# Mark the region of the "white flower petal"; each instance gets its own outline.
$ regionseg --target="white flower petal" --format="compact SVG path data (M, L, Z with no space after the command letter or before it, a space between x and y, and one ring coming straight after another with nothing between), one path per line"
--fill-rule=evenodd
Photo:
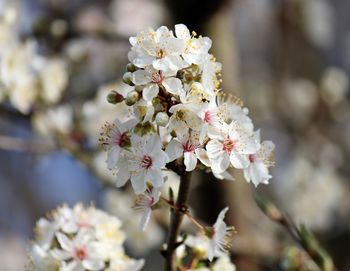
M175 31L176 37L182 39L187 40L191 38L190 32L188 28L183 24L176 24L175 27Z
M138 70L132 73L132 79L131 77L132 82L136 85L144 85L150 83L152 81L150 77L149 73L144 70Z
M186 171L190 171L194 170L197 164L197 158L195 154L196 153L190 152L185 152L184 155L184 163L186 167Z
M169 93L176 95L178 95L182 88L182 84L180 80L181 79L175 78L166 78L162 84Z
M208 167L212 166L211 165L211 163L208 156L206 151L202 148L197 148L195 151L197 157L201 162L203 164Z
M182 156L183 153L183 149L182 144L178 141L173 139L168 145L165 151L167 153L170 162Z
M159 86L157 84L153 84L153 83L148 85L142 90L143 98L147 101L151 102L158 94L159 90Z
M230 161L234 168L240 169L247 168L249 165L249 160L247 155L242 155L234 151L230 154Z
M155 187L157 188L163 186L164 182L164 178L160 169L149 169L148 171L147 169L147 174L146 179L151 181L154 186Z
M87 260L83 260L82 263L83 267L88 270L94 270L92 271L99 270L103 269L105 265L103 261L98 259L85 259Z
M66 235L59 232L57 232L56 235L58 241L61 246L64 250L71 251L73 250L73 244L72 242Z
M72 256L70 252L62 250L56 249L52 249L51 252L51 254L54 258L62 261L63 260L67 260L71 258L72 258Z
M119 159L120 149L120 147L114 144L108 153L107 162L108 169L112 169L116 166Z
M147 208L143 213L141 218L140 225L140 229L141 231L145 231L146 228L149 222L151 215L152 211L151 208Z
M146 181L147 181L145 177L146 177L144 172L139 172L141 173L135 173L131 175L131 183L134 190L135 194L139 194L144 192L146 189Z

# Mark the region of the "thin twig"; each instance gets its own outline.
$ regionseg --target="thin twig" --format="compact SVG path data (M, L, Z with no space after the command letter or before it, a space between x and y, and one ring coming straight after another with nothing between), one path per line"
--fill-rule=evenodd
M46 153L56 149L57 148L56 144L52 141L48 140L30 140L21 138L17 138L9 136L4 135L0 135L0 149L11 151L29 152L40 153Z

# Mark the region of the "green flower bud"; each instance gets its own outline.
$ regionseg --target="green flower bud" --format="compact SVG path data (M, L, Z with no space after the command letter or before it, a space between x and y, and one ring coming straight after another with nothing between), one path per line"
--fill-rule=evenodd
M137 67L133 64L132 63L128 63L126 67L126 68L128 72L132 72L136 71Z
M142 92L144 87L139 85L136 85L135 87L135 91L140 92Z
M139 99L139 97L140 97L138 92L136 91L132 91L128 93L125 100L126 105L131 106L135 104Z
M123 79L122 80L124 83L129 85L132 86L133 84L131 80L132 74L131 72L127 72L123 75Z
M141 123L137 124L134 130L135 133L141 136L143 136L149 133L153 133L156 132L156 131L153 125L149 122L144 122L146 123Z
M155 120L157 124L158 125L164 127L168 124L169 120L169 116L164 112L158 112L155 118Z
M112 104L116 104L122 102L124 99L124 97L120 94L114 90L110 92L107 97L107 101Z

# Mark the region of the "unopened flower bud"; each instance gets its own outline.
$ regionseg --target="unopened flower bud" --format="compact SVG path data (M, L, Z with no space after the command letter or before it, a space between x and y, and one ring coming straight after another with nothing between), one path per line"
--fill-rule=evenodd
M131 63L128 63L126 67L126 68L128 72L133 72L137 70L135 69L137 69L135 65Z
M167 125L169 121L169 116L164 112L161 112L157 113L157 114L155 118L155 122L156 120L157 125L162 126L163 126L163 127Z
M136 91L132 91L128 93L125 100L126 105L131 106L135 104L139 99L139 93Z
M125 99L124 98L122 95L115 91L111 91L108 95L107 97L107 101L112 104L116 104L121 102Z
M149 122L144 122L146 123L141 123L137 124L134 130L135 133L141 136L143 136L149 133L154 133L156 131L153 125Z
M142 92L144 87L140 85L136 85L135 87L135 91L140 92Z
M123 76L123 77L122 81L126 84L131 85L133 85L132 80L131 82L132 74L131 72L126 72Z

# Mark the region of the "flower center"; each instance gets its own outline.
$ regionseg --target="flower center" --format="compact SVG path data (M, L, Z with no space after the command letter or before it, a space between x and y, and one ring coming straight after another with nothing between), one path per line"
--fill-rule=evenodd
M175 115L175 119L180 120L180 121L185 119L186 114L185 111L181 110L177 110L179 111L176 111Z
M194 152L196 149L196 147L193 143L192 145L189 139L187 142L182 145L183 147L184 152Z
M155 201L154 196L153 198L152 196L148 198L148 207L152 207Z
M85 246L80 246L82 247L76 247L74 251L74 258L80 261L82 261L87 257L87 253L86 248Z
M165 57L166 55L165 49L164 51L162 48L158 48L156 53L156 57L157 59L161 59Z
M128 141L129 140L129 136L127 132L123 132L125 133L119 135L119 136L116 137L115 143L121 147L124 147Z
M152 162L152 158L150 156L146 155L142 158L140 165L141 167L145 169L149 169L152 165L153 164Z
M250 163L254 163L256 160L256 156L254 154L250 154L248 158L249 158Z
M213 113L209 111L206 111L204 115L204 122L209 123L211 123L213 118Z
M223 145L223 150L228 153L231 153L235 146L235 142L232 140L228 138L224 140Z
M163 82L164 78L164 76L162 72L160 71L152 73L152 77L151 75L152 81L153 83L160 84Z

